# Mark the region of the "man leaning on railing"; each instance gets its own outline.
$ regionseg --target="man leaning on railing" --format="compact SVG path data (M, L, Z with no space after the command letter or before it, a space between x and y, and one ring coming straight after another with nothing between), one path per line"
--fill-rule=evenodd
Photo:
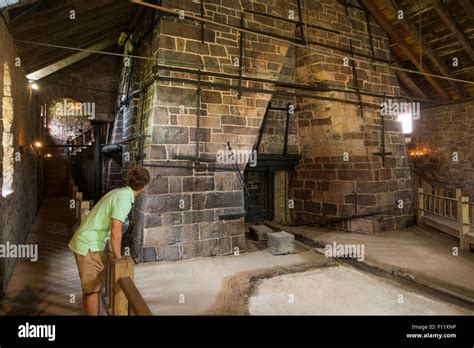
M136 197L143 191L150 181L150 175L144 167L135 167L129 173L126 186L110 191L95 205L87 217L75 232L68 246L74 252L82 286L85 311L87 315L99 315L99 297L103 282L105 269L104 264L104 250L108 240L115 258L121 258L122 225L131 209Z

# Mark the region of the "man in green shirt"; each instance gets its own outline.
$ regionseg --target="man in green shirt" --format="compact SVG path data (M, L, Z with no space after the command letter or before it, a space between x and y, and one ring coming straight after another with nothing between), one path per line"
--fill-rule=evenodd
M68 246L75 254L83 291L84 306L87 315L99 315L99 297L103 282L104 274L104 250L107 242L116 259L121 257L122 226L132 207L136 196L143 191L150 180L150 175L144 167L135 167L128 173L127 186L110 191L95 205L85 220L75 232Z

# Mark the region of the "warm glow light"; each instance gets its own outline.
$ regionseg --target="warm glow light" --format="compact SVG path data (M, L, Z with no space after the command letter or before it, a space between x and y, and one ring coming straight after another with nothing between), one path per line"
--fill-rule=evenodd
M31 79L29 82L30 87L34 90L38 90L39 89L39 85L33 81Z
M412 132L412 114L410 113L406 113L408 114L399 114L398 117L398 122L399 120L402 124L402 130L404 134L411 134Z
M40 148L42 147L42 143L38 141L37 141L34 143L35 147Z
M46 154L47 159L48 158L51 158L52 156L52 155L48 153L49 154Z

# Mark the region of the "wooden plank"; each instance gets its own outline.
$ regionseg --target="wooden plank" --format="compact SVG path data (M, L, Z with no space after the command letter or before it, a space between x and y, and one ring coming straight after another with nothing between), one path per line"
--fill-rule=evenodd
M474 6L471 1L472 0L458 0L459 3L463 9L466 15L467 15L471 22L471 24L474 24Z
M112 307L112 311L113 315L128 315L128 303L126 295L119 282L120 278L125 277L133 278L133 274L134 262L130 257L120 258L122 259L113 260L112 267L112 278L114 283L113 288Z
M395 28L392 23L388 20L380 9L376 5L373 1L367 0L360 0L364 5L374 17L376 20L382 27L391 37L391 38L397 42L404 53L417 68L420 72L428 74L433 74L432 71L425 66L422 66L419 61L419 58L412 49L407 43L404 38ZM434 89L438 92L442 99L447 100L451 99L451 97L447 91L435 77L428 75L423 75L428 82L432 85Z
M35 59L30 60L28 63L24 62L24 66L26 67L27 74L34 72L57 62L78 52L79 51L73 50L54 48L50 48L49 51L43 54ZM117 25L112 31L112 28L107 29L97 35L92 35L89 37L87 37L87 42L83 42L79 45L75 45L74 47L86 49L94 44L102 41L110 37L117 36L117 38L123 27L123 24Z
M86 11L76 14L76 20L71 20L67 17L62 17L58 19L52 20L39 26L20 32L16 32L14 27L13 31L15 39L21 39L30 41L49 42L53 43L63 37L73 33L77 36L78 33L83 34L92 28L105 24L122 17L128 17L130 9L119 2L114 5L91 8Z
M415 42L433 63L436 68L440 71L443 76L448 77L454 77L450 71L434 50L423 37L419 35L418 30L413 22L410 19L406 18L398 21L409 34L411 35ZM447 80L455 89L461 97L469 97L469 95L460 83L452 80ZM383 0L383 2L386 6L390 8L396 13L401 10L405 12L405 9L400 6L393 0Z
M125 294L127 298L129 307L134 315L141 316L151 316L152 313L139 291L130 277L123 277L119 279L121 287Z
M439 0L432 0L432 4L434 8L438 14L447 26L451 31L457 38L459 42L470 57L474 62L474 51L468 39L461 29L457 25L455 20L450 13L447 7Z

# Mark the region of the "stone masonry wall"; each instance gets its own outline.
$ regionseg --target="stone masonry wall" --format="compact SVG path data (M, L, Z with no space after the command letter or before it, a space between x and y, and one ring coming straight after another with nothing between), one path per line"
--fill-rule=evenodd
M0 111L0 130L3 140L0 153L0 170L3 175L10 169L13 181L12 186L13 192L6 196L0 195L0 244L8 242L14 244L24 243L30 226L36 214L37 208L37 160L36 155L31 146L37 138L38 121L32 101L32 92L28 85L23 68L15 65L16 49L11 36L3 20L0 19L0 99L1 106ZM15 258L0 259L0 296L1 296L13 272L16 262ZM20 160L15 162L14 157L17 152L20 152ZM4 159L11 164L12 168L5 168ZM4 183L1 175L0 180L0 187ZM5 125L10 128L6 130Z
M289 197L295 201L295 207L291 212L293 222L304 222L319 216L345 216L355 213L353 192L357 192L358 214L394 210L391 215L342 227L359 230L363 227L373 231L405 226L411 221L412 193L404 140L400 124L389 117L386 121L387 150L393 153L382 167L380 158L372 154L380 150L381 128L377 109L364 109L364 119L354 105L303 98L271 96L263 93L245 93L239 98L237 89L202 85L200 157L215 161L218 150L226 150L228 142L235 151L253 149L268 100L281 107L291 102L296 108L289 127L289 153L300 153L303 157L294 175L288 176L290 187ZM243 218L221 219L221 214L242 212L244 207L243 188L236 172L193 169L193 161L178 159L177 156L194 156L196 144L197 85L186 81L167 81L163 79L153 83L146 91L122 107L114 125L117 135L126 138L136 136L143 130L145 162L153 178L146 192L137 200L134 212L134 254L141 260L174 260L199 256L225 255L245 248L244 225ZM199 2L163 0L162 6L185 11L184 19L164 14L158 20L158 14L148 11L133 34L135 45L133 54L156 59L134 59L131 67L122 67L121 93L142 87L153 75L151 65L156 64L223 73L238 74L238 68L233 64L239 55L239 34L236 30L206 23L204 27L204 42L200 42L202 26L186 18L186 13L200 14ZM274 80L313 83L322 81L341 87L353 87L351 68L343 65L343 57L334 55L332 50L320 48L295 48L284 42L258 35L245 33L244 75ZM370 54L367 31L362 14L349 7L347 17L339 1L310 1L306 21L342 31L340 35L309 29L309 39L348 49L350 37L356 51ZM243 9L249 9L287 18L290 10L298 14L296 1L209 0L205 2L205 18L239 26ZM356 63L360 86L367 90L398 94L398 84L394 74L386 68L373 69L370 60ZM244 19L244 27L293 38L299 37L299 30L291 23L246 13ZM282 153L285 112L272 112L262 140L261 153ZM389 50L387 35L371 21L376 56L389 59ZM134 141L125 147L122 159L122 174L138 162L139 142ZM159 70L159 76L197 80L197 74ZM238 81L220 77L202 76L202 82L238 85ZM243 86L275 90L274 83L256 83L243 81ZM355 95L331 92L320 95L355 100ZM395 210L397 199L404 199L405 209ZM379 105L382 100L363 97L365 102ZM344 151L349 153L349 162L343 162ZM143 35L155 23L150 35ZM243 172L245 162L238 165Z
M181 165L186 168L149 167L153 179L147 191L137 202L135 212L134 236L136 256L144 260L173 260L198 256L223 255L245 250L244 223L243 218L223 220L218 217L223 214L244 211L243 189L237 174L231 171L204 171L191 168L193 162L175 159L177 155L194 156L196 144L196 86L177 82L157 81L146 93L139 102L135 113L138 131L143 110L145 141L145 163L154 165L167 164ZM237 31L209 24L205 25L205 42L201 43L201 27L185 19L163 16L156 27L152 40L144 40L139 54L156 57L159 64L237 74L239 68L233 65L234 59L239 56L239 36ZM200 154L202 158L215 159L218 150L226 150L228 141L234 150L252 150L270 94L246 93L239 99L236 89L202 87ZM289 44L254 35L248 34L246 40L245 73L264 78L275 79L282 68ZM245 1L218 1L205 2L206 17L217 21L239 25L243 4L247 8L262 6L270 12L275 8L285 14L288 9ZM245 15L245 27L265 28L282 35L293 36L294 25L288 24L277 27L276 23L263 23L266 19L251 15ZM199 13L199 4L186 1L163 1L163 6ZM142 82L151 76L151 64L138 61L133 80ZM196 75L161 71L161 75L196 79ZM202 81L230 84L235 82L228 79L203 77ZM243 83L244 87L274 88L272 84ZM240 169L244 171L245 163L240 163ZM133 35L140 38L139 32Z
M358 231L374 232L408 226L413 220L413 194L404 137L401 131L401 124L392 116L386 117L385 124L386 151L393 153L385 158L385 168L381 162L381 158L372 153L379 152L382 134L379 107L383 99L363 96L362 100L375 106L363 108L363 117L357 105L344 104L339 102L302 99L297 100L296 114L298 127L297 133L302 159L291 184L292 189L290 195L295 201L295 208L292 212L293 222L315 221L320 216L344 217L356 214L364 214L394 210L394 213L341 223L340 227ZM307 18L310 22L340 31L340 35L317 30L310 30L306 33L311 41L334 45L349 51L351 39L354 51L370 56L370 45L364 12L348 7L346 16L344 5L335 0L308 2ZM350 63L344 66L344 54L325 48L309 49L297 47L296 52L296 76L300 82L308 84L319 83L346 88L355 87ZM399 94L398 82L393 72L383 67L373 68L369 59L355 62L359 87L366 91L373 91L395 95ZM372 18L370 23L376 57L390 59L390 49L387 35ZM356 101L358 96L339 92L325 92L318 95ZM400 199L404 201L404 209L398 209L396 202Z
M428 155L424 158L414 159L413 163L415 168L422 172L429 178L451 188L460 188L474 200L474 170L473 166L474 158L474 102L470 101L437 107L422 109L419 120L413 121L412 141L416 151L422 151ZM452 160L456 158L456 153L458 161Z

